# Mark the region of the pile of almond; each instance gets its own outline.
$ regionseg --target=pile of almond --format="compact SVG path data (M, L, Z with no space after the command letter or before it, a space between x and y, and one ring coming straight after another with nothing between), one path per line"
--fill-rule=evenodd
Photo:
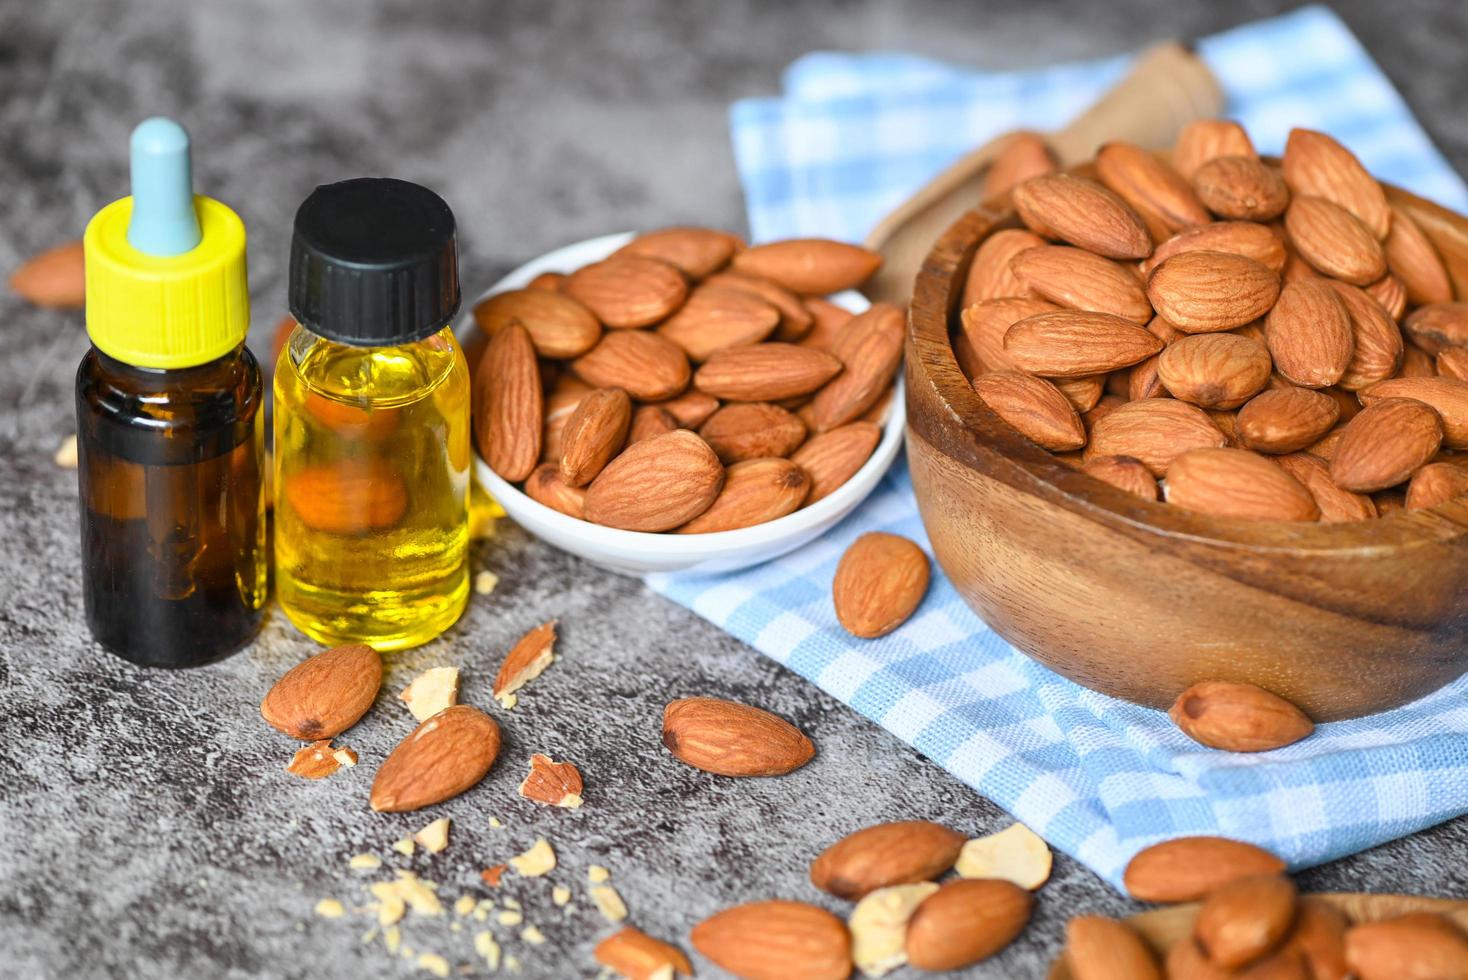
M1468 371L1468 303L1455 302L1453 281L1432 242L1345 147L1323 133L1295 129L1279 164L1259 158L1244 130L1230 121L1205 121L1186 128L1169 158L1120 142L1101 148L1091 177L1051 172L1023 179L1009 192L1023 227L998 230L982 242L968 270L953 350L978 395L1003 421L1068 464L1138 496L1224 517L1286 521L1349 521L1431 506L1468 492Z
M565 274L542 274L527 287L489 296L473 312L488 341L475 372L475 431L480 454L498 475L521 486L530 498L572 517L615 528L653 532L704 533L735 529L774 520L830 495L856 472L876 448L902 351L904 314L881 302L856 316L821 297L860 285L879 268L880 256L857 246L819 239L787 240L748 248L732 234L701 228L671 228L640 235L606 259Z

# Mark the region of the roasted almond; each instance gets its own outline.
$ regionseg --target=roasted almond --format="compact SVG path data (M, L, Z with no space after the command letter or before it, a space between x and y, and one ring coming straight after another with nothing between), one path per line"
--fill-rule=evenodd
M1137 932L1124 922L1098 915L1071 917L1065 928L1065 962L1074 980L1163 980L1163 973L1152 950Z
M1036 297L1012 297L981 301L964 309L960 316L963 337L968 341L982 369L971 374L975 376L989 370L1019 370L1018 366L1003 349L1004 335L1013 324L1028 317L1058 310L1058 306Z
M1401 331L1378 302L1361 290L1346 283L1327 279L1327 284L1334 290L1345 306L1352 322L1353 348L1350 362L1337 384L1348 391L1355 391L1393 376L1401 363L1404 347Z
M1442 439L1442 424L1438 413L1428 405L1415 399L1386 397L1372 403L1346 425L1331 461L1331 478L1339 488L1355 492L1366 493L1395 486L1406 481L1437 453Z
M585 489L568 485L560 476L559 465L554 463L541 463L527 478L524 485L525 493L533 500L576 519L583 519L584 513Z
M1112 455L1088 459L1082 466L1082 471L1117 488L1149 501L1156 501L1158 497L1157 481L1140 461L1132 457Z
M1392 208L1390 230L1384 244L1389 269L1402 283L1410 303L1421 305L1450 302L1454 296L1452 282L1437 250L1416 221L1399 208Z
M1468 303L1454 302L1441 302L1420 307L1408 316L1404 324L1406 332L1415 343L1430 354L1438 354L1447 349L1468 347Z
M618 329L649 326L663 320L682 305L688 294L687 281L678 269L664 261L639 255L620 255L580 268L568 276L562 285L564 292L590 309L605 326Z
M780 321L780 313L776 308L750 292L716 284L708 283L695 288L685 303L656 329L659 334L679 345L694 362L702 362L718 350L758 343L774 332Z
M1252 684L1222 681L1205 681L1194 685L1179 695L1169 710L1169 715L1177 726L1192 739L1209 747L1234 752L1254 752L1270 750L1294 743L1310 735L1315 728L1309 718L1289 701Z
M1147 847L1133 857L1124 872L1124 885L1131 896L1138 901L1168 903L1195 901L1205 897L1220 886L1237 879L1262 874L1277 874L1285 871L1285 863L1274 855L1252 844L1220 837L1195 836L1177 838Z
M988 236L979 246L971 262L965 280L961 303L964 308L984 300L1028 295L1029 290L1012 271L1012 260L1022 251L1047 245L1045 240L1025 229L1002 229Z
M768 711L736 702L710 697L693 697L674 701L666 706L663 717L662 742L679 761L707 772L734 777L774 776L786 774L806 764L816 754L813 744L798 728Z
M1085 451L1085 459L1115 455L1128 456L1139 460L1156 476L1162 476L1174 459L1190 449L1225 446L1228 440L1205 412L1196 406L1171 399L1149 399L1119 405L1092 424L1089 442Z
M1406 980L1410 978L1441 978L1459 980L1468 975L1468 934L1440 914L1421 912L1380 921L1358 923L1347 931L1345 939L1345 958L1348 966L1360 980Z
M721 272L706 279L706 285L738 290L757 297L776 309L779 315L779 322L772 339L784 342L796 342L806 337L814 327L814 318L800 297L785 288L767 280L735 272Z
M1284 243L1274 229L1266 225L1241 221L1214 222L1185 230L1163 242L1141 265L1142 274L1147 277L1160 264L1175 255L1188 251L1212 251L1240 255L1254 260L1278 274L1283 268L1287 257Z
M781 407L769 403L751 402L726 405L715 412L699 427L699 434L713 449L721 461L727 465L746 460L767 457L786 457L806 439L806 427L796 416Z
M606 466L588 488L584 504L584 519L605 526L637 531L666 531L683 525L709 508L723 486L724 470L713 450L698 435L682 429L631 445Z
M25 262L12 274L9 283L11 290L33 305L55 308L82 308L85 303L84 249L81 240L63 244L44 251Z
M881 429L871 422L857 421L812 436L789 457L811 477L811 488L805 502L807 506L824 498L846 483L870 457L881 439Z
M568 487L581 487L591 482L609 461L624 447L631 420L631 402L626 392L619 388L601 388L593 391L580 401L565 428L562 439L562 454L559 471L562 480Z
M1320 509L1322 522L1339 522L1371 519L1378 516L1376 507L1371 497L1337 488L1331 478L1327 461L1308 452L1302 452L1279 456L1277 462L1310 491Z
M1240 409L1236 423L1236 432L1243 445L1258 452L1274 454L1292 453L1315 443L1335 425L1339 415L1337 403L1330 396L1308 389L1291 387L1266 391L1250 400Z
M1013 188L1012 199L1019 216L1030 229L1043 237L1062 240L1108 258L1121 259L1141 259L1151 253L1153 244L1144 222L1130 206L1113 192L1098 184L1066 174L1049 174L1028 179Z
M1264 222L1272 220L1284 212L1289 202L1289 191L1281 174L1252 154L1217 156L1204 164L1193 174L1192 185L1202 203L1207 209L1225 220Z
M1380 243L1364 225L1345 209L1321 197L1297 196L1291 202L1285 216L1285 226L1295 250L1312 266L1327 276L1352 284L1364 286L1382 277L1386 272L1385 254Z
M764 343L717 352L700 367L694 377L694 384L700 391L730 401L768 402L811 393L836 376L843 368L840 360L828 353L803 346L780 343Z
M852 970L849 933L844 923L829 912L805 903L778 900L750 903L722 911L696 925L689 936L694 947L717 966L745 980L787 980L795 976L807 980L847 980Z
M677 421L668 411L657 405L642 405L633 412L627 439L628 445L670 432L680 427Z
M976 379L973 384L974 389L994 413L1022 434L1044 448L1057 452L1079 449L1086 444L1086 434L1075 408L1055 386L1039 378L1018 372L991 372Z
M533 628L523 635L507 653L497 672L492 688L492 696L508 709L514 705L513 696L528 683L541 675L555 660L554 648L557 637L557 621L551 620Z
M528 330L519 322L509 322L492 336L477 373L476 382L481 395L479 412L475 429L481 454L495 473L512 483L524 480L536 466L540 457L544 418L544 399L536 353Z
M407 512L408 500L407 487L402 475L391 462L381 459L344 459L308 466L285 476L283 493L286 504L302 523L315 530L334 535L353 537L384 531L396 526Z
M1160 243L1182 229L1209 223L1210 216L1186 179L1155 154L1129 143L1115 142L1103 145L1096 154L1095 165L1100 181L1128 203L1142 219L1154 239Z
M908 922L906 941L907 960L915 968L926 971L946 971L962 969L995 955L1021 934L1029 922L1034 900L1029 892L1007 881L976 879L946 882L919 905Z
M1105 373L1133 365L1163 350L1163 342L1135 322L1109 314L1067 310L1029 316L1013 324L1004 334L1003 349L1009 360L1022 371L1047 377L1079 377Z
M755 458L733 463L726 470L723 488L708 509L677 530L682 534L712 533L747 527L777 519L797 510L807 498L811 485L810 476L797 464L784 458Z
M1030 291L1065 308L1113 314L1143 325L1152 319L1152 308L1142 284L1133 269L1079 248L1064 246L1044 246L1019 252L1010 263L1015 277Z
M1433 462L1423 467L1414 474L1407 489L1405 504L1407 510L1431 508L1468 493L1468 467L1446 462Z
M839 375L817 392L811 404L812 428L819 433L858 419L882 397L901 362L904 337L905 316L902 310L890 304L879 302L849 321L831 341L830 352L843 366Z
M1432 407L1440 417L1443 435L1442 444L1446 449L1468 449L1468 382L1446 377L1401 377L1380 382L1359 391L1359 398L1364 407L1392 397L1414 399Z
M690 977L694 975L692 964L686 955L675 946L652 937L631 926L624 926L621 930L598 943L593 952L594 958L603 966L628 980L671 980L673 973Z
M491 338L509 323L518 322L527 330L536 352L541 357L557 359L574 358L589 351L601 337L602 326L592 312L570 296L546 290L525 288L499 293L489 297L474 307L473 316L480 328Z
M1147 280L1147 294L1155 310L1177 329L1189 333L1217 332L1234 329L1262 317L1274 304L1280 292L1280 277L1264 265L1246 256L1225 252L1196 250L1179 252L1156 267Z
M588 384L602 388L620 387L640 401L660 401L679 395L688 386L691 370L685 353L680 347L654 332L642 331L617 331L606 334L592 350L571 362L571 369Z
M1028 132L1019 132L1011 135L984 173L979 199L986 201L1009 192L1020 183L1032 177L1055 172L1057 167L1054 155L1040 135Z
M1304 129L1293 129L1289 134L1282 162L1284 179L1294 195L1319 197L1332 202L1352 215L1378 240L1386 239L1392 216L1382 188L1350 151L1326 134Z
M832 587L832 597L837 619L850 634L864 638L876 638L892 632L915 612L927 590L930 574L928 558L918 546L906 538L883 532L866 532L849 546L838 563Z
M806 238L777 241L748 248L733 257L733 267L736 271L771 281L797 294L822 296L859 286L872 276L882 264L881 256L861 246L821 238Z
M355 644L335 647L306 659L292 668L274 684L261 703L261 715L268 724L290 737L305 741L329 740L352 726L372 707L381 685L382 667L380 655L368 645Z
M501 744L500 728L493 719L477 708L461 704L447 708L422 723L394 749L378 770L372 787L370 800L372 809L379 812L403 812L417 810L451 798L471 788L482 780L494 763Z
M1198 170L1207 162L1220 156L1255 156L1255 150L1245 130L1238 123L1227 120L1212 119L1195 121L1182 128L1172 152L1172 163L1175 169L1186 178L1191 180Z
M670 227L640 234L615 252L614 256L638 256L659 260L675 267L690 279L699 280L709 276L726 265L741 243L737 237L726 232L700 227Z
M1271 460L1247 450L1231 448L1199 448L1180 454L1166 470L1165 499L1170 503L1188 510L1224 517L1252 520L1313 521L1319 519L1319 508L1306 488Z
M1228 333L1211 333L1185 337L1166 347L1158 357L1158 375L1162 383L1174 397L1209 409L1234 409L1250 399L1268 384L1272 367L1269 353L1263 344L1250 338Z
M828 847L811 863L810 880L819 889L843 899L856 900L879 888L936 879L952 867L965 841L964 836L940 824L927 821L899 821L870 826L847 835Z
M1276 369L1289 381L1307 388L1329 387L1339 381L1350 365L1355 345L1351 316L1340 295L1323 279L1303 279L1286 284L1265 320L1265 338Z

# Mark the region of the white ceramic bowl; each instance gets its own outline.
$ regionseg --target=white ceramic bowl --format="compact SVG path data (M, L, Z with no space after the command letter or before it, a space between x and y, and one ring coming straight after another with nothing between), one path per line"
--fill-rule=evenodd
M659 571L715 573L741 569L778 557L816 538L850 512L870 493L899 452L905 424L904 392L900 375L880 442L870 458L843 486L818 502L777 520L736 530L694 535L636 532L605 527L570 517L537 502L493 472L476 451L475 468L479 481L516 523L557 547L613 571L633 575ZM632 233L618 233L568 245L526 263L493 285L483 296L523 287L542 272L567 272L604 258L631 239ZM852 290L832 297L832 301L856 312L866 309L869 301ZM471 316L461 325L460 334L476 329Z

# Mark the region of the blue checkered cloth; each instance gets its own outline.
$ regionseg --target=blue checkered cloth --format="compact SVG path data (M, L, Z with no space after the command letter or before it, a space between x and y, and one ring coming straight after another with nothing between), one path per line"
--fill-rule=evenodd
M837 625L829 596L838 557L858 535L875 529L901 534L927 546L905 465L900 460L869 499L835 530L793 554L744 572L715 577L650 575L649 586L724 628L891 731L1115 885L1132 853L1176 835L1214 834L1256 842L1301 867L1341 857L1468 811L1468 676L1412 705L1372 717L1323 725L1311 739L1273 752L1244 756L1205 750L1182 735L1163 714L1086 690L1021 655L974 615L938 569L918 613L891 636L857 642ZM904 55L818 53L801 58L786 72L784 97L740 102L732 109L733 139L756 240L813 234L859 241L882 215L966 150L1012 128L1052 129L1083 109L1126 71L1127 58L1010 74L979 73ZM1468 206L1468 193L1358 42L1330 12L1314 7L1205 39L1198 48L1228 93L1228 114L1244 123L1262 150L1279 152L1291 125L1330 131L1352 148L1375 173L1455 208Z

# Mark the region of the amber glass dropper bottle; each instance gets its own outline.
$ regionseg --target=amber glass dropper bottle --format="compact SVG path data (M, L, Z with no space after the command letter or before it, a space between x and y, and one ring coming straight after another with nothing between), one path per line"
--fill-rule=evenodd
M88 626L101 645L126 659L149 666L184 667L215 661L249 642L259 625L267 589L263 480L262 374L244 342L249 320L244 224L232 210L209 197L193 196L189 139L182 126L156 117L137 126L131 141L132 195L104 207L89 224L84 237L87 329L93 345L80 364L76 378L83 594Z

